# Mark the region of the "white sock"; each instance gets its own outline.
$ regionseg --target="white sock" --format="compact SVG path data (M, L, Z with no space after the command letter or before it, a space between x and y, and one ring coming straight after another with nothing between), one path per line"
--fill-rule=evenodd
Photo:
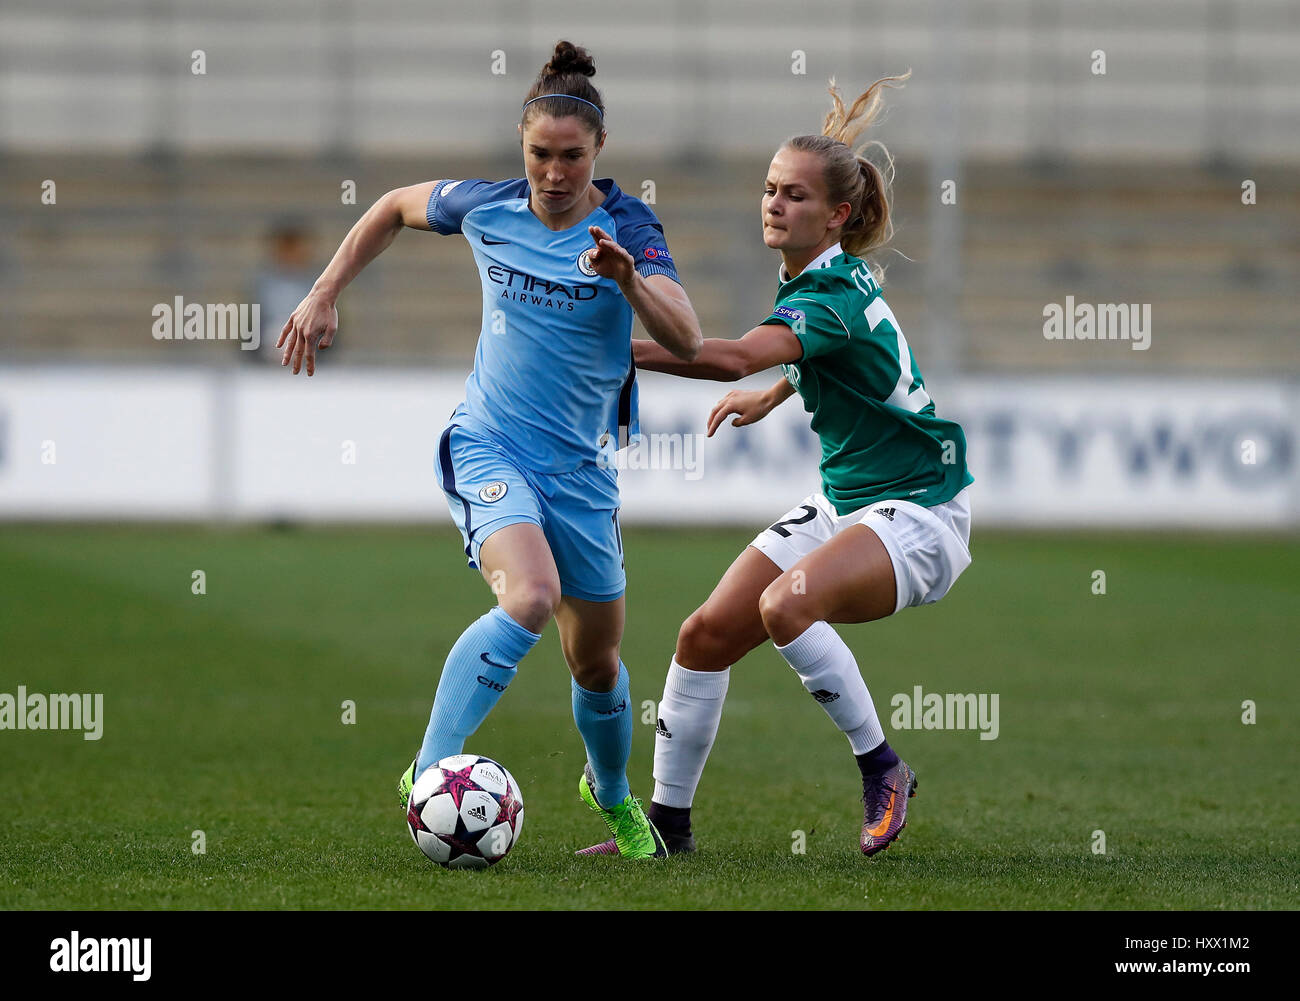
M824 621L817 621L790 643L776 648L800 677L804 686L817 700L839 729L846 734L855 755L866 753L878 747L885 739L873 702L851 651L830 625Z
M658 714L653 773L655 780L653 802L667 807L690 808L708 755L716 737L729 680L729 668L715 672L690 671L680 666L674 658L669 670Z

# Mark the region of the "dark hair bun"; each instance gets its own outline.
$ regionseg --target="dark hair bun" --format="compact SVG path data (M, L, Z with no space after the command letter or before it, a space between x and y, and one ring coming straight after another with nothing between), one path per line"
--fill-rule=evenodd
M542 68L541 77L545 77L575 74L591 77L595 75L594 61L589 53L585 49L565 40L557 41L551 60Z

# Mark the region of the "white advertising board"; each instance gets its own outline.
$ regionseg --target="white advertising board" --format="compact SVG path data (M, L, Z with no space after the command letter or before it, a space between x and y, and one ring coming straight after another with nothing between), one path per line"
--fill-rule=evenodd
M435 469L440 431L463 393L464 373L413 369L323 369L311 380L279 370L33 367L0 370L0 516L12 519L265 519L449 521ZM941 415L963 424L969 444L974 519L980 525L1183 527L1230 529L1296 527L1300 522L1300 390L1288 381L1021 376L965 378L950 385L929 384ZM731 386L641 374L643 441L620 454L624 522L759 524L772 521L818 486L818 445L797 397L750 428L723 427L713 439L702 438L708 411ZM737 385L756 388L773 382L771 375Z

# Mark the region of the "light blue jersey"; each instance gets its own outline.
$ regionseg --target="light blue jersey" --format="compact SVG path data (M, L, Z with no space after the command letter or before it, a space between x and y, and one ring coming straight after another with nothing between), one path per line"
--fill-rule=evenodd
M526 178L496 182L475 179L442 181L432 192L426 212L431 228L440 235L463 233L473 253L483 288L482 325L473 369L466 383L466 397L452 418L455 424L491 437L509 449L516 462L538 472L566 472L608 456L638 433L636 379L631 354L632 309L614 281L598 276L587 261L594 244L587 227L597 224L632 255L640 275L663 274L678 280L660 223L645 204L622 193L611 179L595 180L595 186L606 193L605 202L574 226L552 232L530 211Z
M590 601L612 601L623 594L626 581L618 521L619 493L612 453L637 433L637 389L631 353L632 309L614 281L597 276L587 260L595 246L587 227L597 224L632 255L640 275L663 274L678 280L660 223L643 203L622 193L609 178L595 181L606 200L576 225L555 233L530 212L526 179L441 181L431 194L426 216L435 233L463 233L473 252L483 288L482 330L464 401L456 408L439 444L438 471L450 512L462 534L469 566L478 568L481 547L497 530L526 521L542 528L559 572L562 593Z

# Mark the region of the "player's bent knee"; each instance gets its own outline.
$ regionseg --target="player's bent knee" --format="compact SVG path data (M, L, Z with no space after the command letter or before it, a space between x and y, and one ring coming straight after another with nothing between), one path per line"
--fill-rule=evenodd
M742 637L702 607L690 616L680 628L676 648L676 660L679 665L688 670L717 670L731 666L757 644L749 637Z
M701 610L697 610L684 621L679 630L675 651L677 662L683 667L690 669L708 659L710 634Z
M702 608L691 615L680 627L676 648L676 658L679 665L688 670L703 670L729 664L722 649L722 638Z
M782 575L764 590L759 601L759 613L766 631L775 643L785 645L803 633L816 619L812 617L807 598L796 594L791 586L787 575Z
M525 581L517 583L502 593L499 602L504 611L522 627L539 634L554 616L559 605L561 596L558 582Z
M586 658L582 660L570 659L569 664L570 670L577 684L585 690L595 692L605 692L612 691L618 683L619 673L619 656L616 650L611 654L593 658Z

